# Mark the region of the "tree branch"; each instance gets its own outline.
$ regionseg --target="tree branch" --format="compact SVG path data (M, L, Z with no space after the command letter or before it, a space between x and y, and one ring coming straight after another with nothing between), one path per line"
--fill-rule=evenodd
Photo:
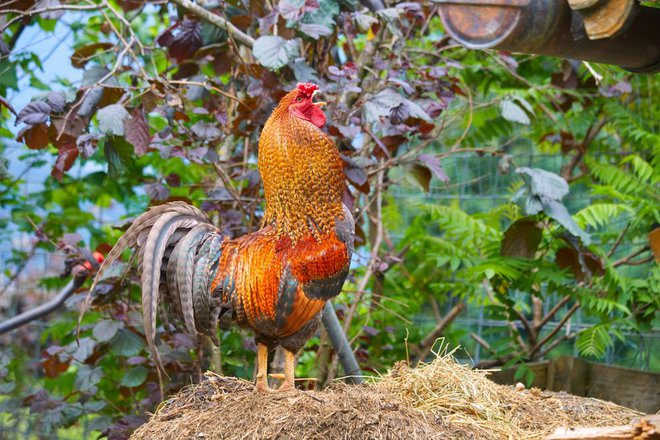
M230 22L224 18L219 16L188 0L171 0L176 4L205 21L229 33L237 41L250 48L254 47L255 40L254 38L244 33Z
M546 325L559 310L562 307L570 300L570 296L567 295L560 300L541 320L535 330L538 332L542 329L542 327Z
M18 15L10 20L3 26L0 29L0 34L1 34L12 25L18 21L22 20L23 18L30 17L46 12L59 11L83 11L98 10L104 7L104 3L99 5L55 5L37 9L32 9L25 11L14 9L0 9L0 14L7 14L14 13Z
M530 360L533 360L535 354L539 349L556 335L580 306L579 301L573 305L554 329L547 335L531 350L530 355Z
M640 249L625 257L617 261L612 264L613 267L618 267L622 265L636 265L643 264L646 262L651 261L649 258L648 261L641 260L636 262L630 262L633 258L645 252L650 250L650 246L645 246Z
M422 361L429 353L433 345L438 338L449 324L456 319L456 318L464 309L466 305L462 302L458 302L451 310L420 343L417 349L419 356L419 360Z

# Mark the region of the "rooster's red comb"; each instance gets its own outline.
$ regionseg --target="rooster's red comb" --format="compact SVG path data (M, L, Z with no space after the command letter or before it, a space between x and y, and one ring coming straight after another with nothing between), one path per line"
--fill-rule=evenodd
M313 83L298 83L297 85L297 89L301 92L306 93L304 94L310 95L315 91L319 89L319 86Z

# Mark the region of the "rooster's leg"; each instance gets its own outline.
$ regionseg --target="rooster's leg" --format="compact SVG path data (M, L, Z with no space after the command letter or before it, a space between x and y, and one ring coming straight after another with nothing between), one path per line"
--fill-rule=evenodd
M282 391L295 388L295 353L285 349L284 352L285 356L284 373L285 377L284 382L278 390Z
M257 361L257 367L256 384L257 390L262 391L270 391L268 384L267 378L268 360L268 350L267 346L262 344L258 344Z

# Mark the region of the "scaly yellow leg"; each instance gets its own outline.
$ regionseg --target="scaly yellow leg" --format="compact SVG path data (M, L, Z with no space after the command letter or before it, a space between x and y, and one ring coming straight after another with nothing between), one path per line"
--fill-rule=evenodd
M285 357L284 370L284 375L285 377L284 382L279 389L279 391L284 391L290 389L295 389L295 353L289 351L285 349L284 352Z
M267 346L262 344L258 344L257 361L257 366L256 387L258 391L271 391L268 385L267 377L268 363L268 350Z

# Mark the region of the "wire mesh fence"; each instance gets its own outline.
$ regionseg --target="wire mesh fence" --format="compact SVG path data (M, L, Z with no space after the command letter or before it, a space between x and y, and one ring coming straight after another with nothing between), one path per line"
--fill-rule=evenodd
M413 219L416 214L413 202L448 204L456 203L468 213L485 212L509 201L512 193L511 189L516 179L515 175L501 175L497 170L498 157L479 157L475 155L455 155L444 160L442 165L450 178L449 185L434 185L430 194L405 186L397 186L393 193L404 219ZM56 292L43 286L42 278L58 276L64 268L64 255L59 252L50 252L34 248L34 236L29 233L5 230L4 234L12 239L0 243L0 319L10 317L49 299ZM623 333L625 340L619 341L605 353L605 363L649 370L649 353L660 351L660 332L655 328L645 333ZM39 419L30 415L28 410L18 410L10 416L0 414L0 438L17 439L49 438L70 439L92 439L92 428L88 420L76 427L76 434L43 432ZM470 307L454 322L454 326L483 338L506 329L508 323L488 318L480 307ZM38 363L44 346L38 336L49 323L47 317L13 333L10 337L0 335L0 344L3 349L22 340L30 347L28 355L32 357L32 363ZM513 155L517 165L541 168L558 173L563 163L559 155L523 153ZM571 213L588 205L593 199L584 187L572 186L565 203ZM123 213L120 206L113 209L100 209L95 212L97 225L118 222ZM31 173L25 173L26 184L20 189L26 197L40 189L39 172ZM421 313L413 318L413 325L431 329L438 323L433 315ZM571 319L570 324L573 331L589 327L592 323L578 311ZM475 345L468 360L476 364L487 357L479 345ZM565 354L577 355L577 349L569 340L558 347ZM626 255L639 243L630 243L621 246L617 254ZM550 331L559 325L558 318L547 324L545 331ZM11 220L11 212L0 210L0 219ZM552 296L546 307L551 307L561 298ZM443 304L445 314L453 305L451 300ZM401 229L392 233L395 239L403 234ZM639 267L624 270L640 271ZM84 237L86 231L79 231Z

